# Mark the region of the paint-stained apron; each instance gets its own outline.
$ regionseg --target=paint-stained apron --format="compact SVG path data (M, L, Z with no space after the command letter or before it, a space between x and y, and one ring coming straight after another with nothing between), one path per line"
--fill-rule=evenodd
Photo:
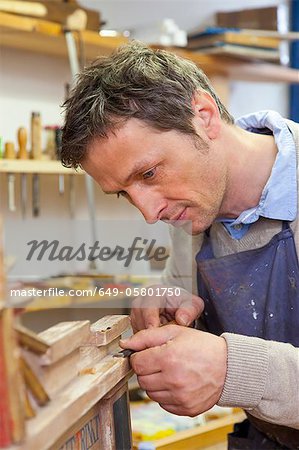
M204 319L209 332L219 335L224 332L229 332L292 344L299 348L299 268L293 233L287 222L284 222L281 231L277 234L263 247L217 258L214 257L210 236L207 230L200 252L196 256L198 271L198 291L205 304ZM271 424L247 414L248 420L236 426L234 432L229 437L229 450L249 449L253 450L272 449L299 449L299 431L292 428Z

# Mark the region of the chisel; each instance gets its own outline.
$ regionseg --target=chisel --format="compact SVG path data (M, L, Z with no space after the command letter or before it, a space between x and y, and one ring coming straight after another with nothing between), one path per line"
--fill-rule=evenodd
M114 352L113 357L118 357L122 358L129 357L134 353L135 353L135 351L130 349L126 349L124 350L117 352L119 353L115 353Z
M7 173L8 181L8 207L9 211L14 212L16 211L15 196L15 174L11 173ZM9 159L15 159L16 157L15 151L15 147L13 142L7 142L6 141L5 146L4 158Z
M28 153L26 148L27 144L27 132L25 128L24 127L20 127L17 134L19 147L18 156L18 158L24 160L28 159ZM20 200L21 198L21 209L22 217L24 220L26 216L27 196L27 176L25 173L21 173Z

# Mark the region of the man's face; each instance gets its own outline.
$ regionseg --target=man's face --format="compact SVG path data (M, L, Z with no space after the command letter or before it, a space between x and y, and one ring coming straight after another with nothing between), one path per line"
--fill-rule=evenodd
M209 147L208 143L174 130L168 131L161 131L153 128L138 119L130 119L120 129L106 139L102 138L94 141L89 147L87 155L82 164L86 172L94 178L104 192L122 195L140 211L147 222L154 223L159 220L172 222L175 226L179 226L186 221L192 221L192 234L197 234L208 228L218 215L225 191L226 181L226 174L224 162L220 161L214 149Z

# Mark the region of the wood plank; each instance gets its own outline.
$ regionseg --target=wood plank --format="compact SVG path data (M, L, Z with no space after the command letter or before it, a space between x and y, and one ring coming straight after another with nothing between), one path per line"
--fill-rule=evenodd
M41 354L45 353L49 348L49 344L48 344L35 333L19 324L18 324L13 328L15 328L20 345L34 352L34 353Z
M0 12L0 22L1 46L36 52L38 53L67 58L68 54L65 40L63 27L59 24L40 19L18 16L11 14ZM100 55L105 55L109 54L118 46L128 42L128 39L122 36L116 37L102 37L97 33L89 30L85 30L80 33L80 39L84 45L85 55L87 60L92 60L96 58ZM78 34L76 33L75 37L78 42Z
M40 406L44 406L49 400L49 397L40 381L25 359L22 357L20 358L21 368L21 372L23 376L27 389L30 391L34 398Z
M54 399L44 407L39 409L37 416L31 419L27 424L27 437L26 442L20 446L13 446L9 450L24 450L41 449L46 450L52 446L60 438L62 431L71 427L85 414L102 398L108 393L113 386L123 379L124 381L133 374L127 358L115 358L108 356L95 365L96 373L79 377L71 383Z
M4 343L3 322L3 308L0 312L0 448L8 446L11 442L12 435L11 430L11 420L9 406L9 397L8 388L7 371L5 361Z
M92 408L82 417L70 429L65 432L61 438L52 446L50 450L58 450L86 449L86 446L90 450L109 450L102 447L102 437L100 434L99 424L103 419L103 414L106 411L103 411L102 403L101 401ZM92 422L93 426L93 432L91 432L92 440L93 442L85 442L87 440L86 425L89 424L87 429L90 431L90 426ZM90 448L90 444L92 445Z
M3 46L45 54L53 56L67 57L67 49L61 25L45 21L23 17L14 16L10 14L0 12L0 22L1 44ZM268 63L255 63L243 61L237 58L230 57L207 55L189 51L182 48L168 47L166 49L193 61L206 72L208 76L215 75L226 76L231 79L270 82L276 82L299 83L299 71L295 69L290 68ZM97 33L86 30L81 33L81 38L84 45L87 60L92 60L96 58L100 55L105 55L109 54L117 47L128 42L128 39L123 37L101 37ZM155 44L154 48L164 48Z
M0 10L16 15L23 15L27 17L40 18L52 22L56 22L63 25L70 25L70 19L73 24L78 24L78 18L82 24L74 29L84 29L86 28L98 32L100 28L100 13L97 11L84 8L75 3L65 3L67 2L53 3L52 1L38 0L25 1L15 0L0 0Z
M109 344L105 346L99 347L92 345L86 345L75 350L71 353L65 356L53 364L45 366L40 364L40 357L25 350L22 351L23 356L35 373L51 399L72 380L78 377L79 373L84 369L93 369L98 362L109 354L116 352L119 348L119 339L117 338Z
M12 428L12 436L13 442L21 442L25 435L25 418L23 404L24 406L24 396L23 385L21 377L19 358L19 349L17 345L16 334L13 324L14 320L14 309L4 309L2 319L3 333L4 363L5 361L7 380L7 388L9 403L9 407L7 413L10 416Z
M59 161L35 160L16 160L0 159L0 173L29 173L52 174L54 175L59 174L70 174L81 175L86 173L82 170L77 170L66 168Z
M89 321L83 321L63 322L59 323L48 329L38 334L39 338L49 346L48 350L44 354L40 356L39 361L40 365L49 365L54 363L84 345L104 346L110 343L120 336L130 325L130 321L129 316L121 315L106 316L91 325Z
M257 63L244 61L239 58L224 56L220 56L206 55L199 52L194 52L182 48L174 47L164 49L166 49L185 58L189 59L196 63L208 76L224 76L231 80L237 80L267 82L276 82L299 83L299 70L281 66L276 64L266 63L261 62ZM155 45L154 48L163 48L165 47Z
M90 334L90 321L74 321L72 322L61 322L44 331L39 333L39 337L49 345L48 351L40 357L40 363L43 365L48 365L54 363L63 357L69 354L74 350L88 342Z
M120 336L130 325L130 320L129 316L121 315L109 315L99 319L96 323L92 324L90 329L91 333L90 341L89 342L97 346L107 345L116 338Z

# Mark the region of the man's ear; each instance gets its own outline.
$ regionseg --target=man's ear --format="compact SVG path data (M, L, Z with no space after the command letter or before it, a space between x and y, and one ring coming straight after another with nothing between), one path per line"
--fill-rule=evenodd
M210 94L204 91L196 90L193 96L192 103L192 107L194 112L194 116L193 120L195 128L199 126L198 131L202 130L207 135L209 139L213 140L217 138L219 135L221 127L221 119L219 110L215 100Z

